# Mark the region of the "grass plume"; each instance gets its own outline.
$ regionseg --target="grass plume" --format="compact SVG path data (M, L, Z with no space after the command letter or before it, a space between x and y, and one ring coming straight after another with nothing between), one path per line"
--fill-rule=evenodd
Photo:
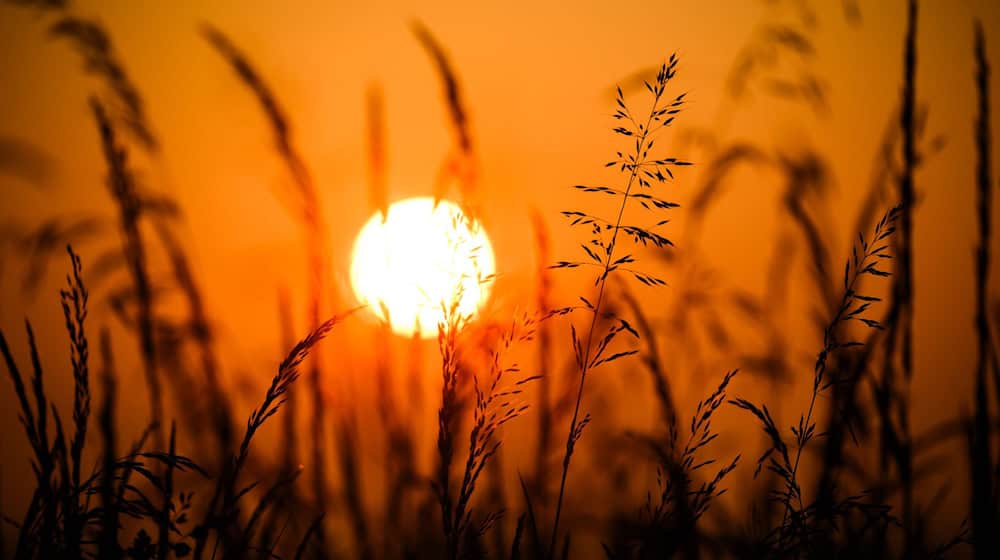
M95 99L91 99L91 108L99 131L102 149L108 171L107 186L117 207L122 240L122 248L131 278L138 308L137 316L140 350L150 398L151 423L159 426L163 418L163 396L157 365L156 346L154 332L153 290L147 267L147 258L145 245L139 226L142 206L132 173L128 167L126 151L118 142L115 130L102 104ZM161 431L156 429L156 443L162 443Z
M144 149L155 153L159 148L157 140L149 124L144 104L137 88L128 76L108 34L101 25L94 21L72 16L66 16L51 26L50 32L53 36L70 40L84 62L84 67L87 72L98 76L113 93L113 106L125 127Z
M304 233L306 256L306 269L309 280L308 290L307 319L311 328L319 327L324 304L323 293L333 293L329 300L339 305L340 298L326 281L329 265L329 253L326 241L326 226L321 210L318 191L302 157L292 141L290 124L285 112L272 90L242 51L222 32L211 26L203 26L204 37L227 61L243 83L255 96L269 123L274 139L275 149L287 168L294 186L290 207L294 216L298 218ZM324 436L325 422L321 360L315 359L309 375L313 408L311 429L314 435L311 456L314 471L313 488L315 499L322 509L327 500ZM317 528L319 541L324 541L324 531L321 525Z
M994 459L992 453L988 381L989 355L996 352L992 345L987 314L987 290L990 267L990 245L992 221L992 193L994 186L992 178L990 106L990 69L986 56L985 41L981 24L976 22L974 49L976 63L976 83L979 96L978 113L975 125L975 135L977 150L976 182L978 225L978 244L975 251L975 286L976 308L974 319L977 339L974 404L974 423L972 431L971 458L972 501L971 506L973 539L976 557L985 558L1000 553L1000 543L997 536L997 501L995 486L1000 481L990 472ZM1000 397L1000 383L994 387ZM999 376L1000 372L994 371L994 376Z
M468 216L477 217L478 205L475 189L477 173L475 151L467 109L457 74L444 48L429 28L419 21L413 21L412 28L414 34L431 59L440 78L446 108L455 139L454 149L445 158L441 169L435 182L434 193L435 200L441 200L445 195L451 179L458 179L463 210Z
M617 108L614 117L624 124L613 129L615 133L634 141L634 149L628 152L617 152L616 157L606 167L617 167L625 176L625 185L621 190L603 186L594 187L580 186L575 187L586 193L601 193L619 200L617 214L613 221L577 211L564 211L563 215L571 220L571 225L589 228L593 237L587 245L580 245L589 260L581 261L558 261L556 268L596 267L600 271L596 276L597 298L592 304L587 298L580 298L591 315L590 325L581 341L573 327L572 338L579 375L579 383L572 416L569 426L549 548L549 556L554 557L568 471L576 444L590 420L590 415L579 416L587 374L593 367L636 353L631 351L606 354L611 343L620 333L627 332L637 337L636 331L624 320L620 320L595 344L595 334L603 308L608 275L621 270L643 284L652 286L666 284L658 278L630 267L636 260L631 254L619 254L614 251L620 234L643 246L652 245L660 249L673 245L670 241L652 229L623 223L625 210L631 200L648 211L665 211L678 206L648 192L674 176L671 168L690 164L672 157L648 158L654 143L654 134L671 125L683 105L685 94L680 94L670 101L663 100L667 84L675 75L677 60L673 55L661 66L654 83L645 82L645 86L652 99L650 111L644 121L637 119L628 108L620 88L616 100ZM659 220L654 227L663 226L668 220Z

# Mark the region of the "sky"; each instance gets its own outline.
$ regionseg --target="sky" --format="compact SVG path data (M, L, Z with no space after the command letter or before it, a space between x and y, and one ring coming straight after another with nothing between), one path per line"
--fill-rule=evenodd
M667 187L681 206L669 232L696 245L727 282L755 293L765 291L772 240L780 234L780 179L765 170L741 169L725 181L725 193L700 229L687 229L683 207L696 191L706 151L683 140L708 129L721 142L751 140L779 154L810 146L829 159L831 176L829 205L818 210L833 237L832 263L844 262L881 137L900 99L904 12L903 1L860 2L861 20L852 23L838 1L558 2L232 2L187 0L171 2L73 2L74 12L103 22L140 93L163 151L156 158L137 156L141 181L175 195L184 211L183 230L218 331L230 379L265 376L278 354L278 292L286 289L298 310L305 302L300 231L276 196L287 180L256 102L198 31L207 22L224 31L250 56L287 109L296 141L316 180L328 222L334 281L346 294L351 243L371 212L366 199L365 94L374 83L385 92L389 199L430 195L437 170L453 142L436 70L411 32L415 19L426 25L444 46L461 81L478 157L482 221L492 240L502 287L494 304L505 309L530 307L536 255L532 249L531 214L538 211L554 234L553 256L571 255L579 241L557 214L580 203L570 186L609 179L603 165L617 148L612 134L613 86L677 53L681 65L671 92L688 91L688 105L661 146L696 163ZM1000 12L990 0L920 2L917 99L929 108L925 138L943 138L941 150L928 154L917 173L915 378L912 386L916 431L940 419L943 411L969 410L973 361L972 295L974 179L972 29L976 17L983 21L990 60L1000 61ZM104 92L66 42L48 36L52 17L27 8L0 3L0 136L35 145L51 156L52 170L42 186L0 174L0 223L29 227L53 216L111 215L98 140L87 105L89 95ZM827 86L828 105L820 111L768 96L755 87L737 103L725 96L734 63L763 26L778 23L807 27L816 45L810 67ZM21 320L28 315L38 327L42 348L55 357L65 348L56 293L66 263L58 255L32 296L21 291L22 263L6 246L0 270L0 327L26 360ZM806 332L793 350L807 377L819 337L806 329L816 310L805 290L793 285L788 327ZM115 244L108 236L75 244L86 263ZM5 470L21 434L4 430L0 435ZM4 497L16 493L17 470L0 478ZM68 363L50 365L54 379L69 379ZM17 423L12 408L2 407L0 427ZM672 296L671 287L642 297L653 303ZM681 380L693 390L713 381ZM107 310L97 307L97 323L109 321ZM1000 86L993 86L993 107L1000 106ZM11 388L3 383L0 394L9 403ZM560 279L567 286L585 285L572 277ZM125 384L143 390L139 380Z

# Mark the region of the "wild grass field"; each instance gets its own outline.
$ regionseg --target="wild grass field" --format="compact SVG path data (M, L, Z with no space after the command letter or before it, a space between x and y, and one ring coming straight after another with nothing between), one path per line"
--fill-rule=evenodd
M1000 286L993 271L996 196L992 63L1000 11L989 2L969 8L921 0L812 2L807 0L673 7L585 5L524 11L525 41L616 52L606 59L517 52L517 28L495 46L510 67L462 66L463 53L419 7L390 6L407 14L397 35L369 35L340 61L401 57L397 75L350 86L352 103L318 117L290 102L348 88L321 55L261 49L259 36L297 16L313 23L313 45L327 41L322 8L296 4L205 6L107 5L124 31L102 18L103 5L57 0L10 0L0 3L8 94L0 93L0 348L6 372L0 392L0 556L14 558L526 558L1000 558ZM412 194L457 202L452 227L488 232L496 247L496 273L461 282L439 303L436 330L399 333L388 301L361 301L347 275L351 243L365 218L389 220L392 204ZM443 29L473 33L470 53L488 42L503 18L483 7L483 18L441 17ZM671 33L701 13L721 37L671 43ZM590 12L595 38L575 33L563 10ZM551 92L504 74L538 65ZM210 86L164 78L183 66L211 76ZM851 59L844 44L864 40L890 53ZM189 108L194 92L210 90L225 104ZM482 246L449 257L478 271ZM477 311L465 309L465 291L491 290ZM751 6L760 21L714 23ZM232 31L227 11L263 25ZM38 91L46 79L82 91ZM472 13L451 5L428 7L430 14ZM50 112L34 110L52 95L65 100ZM190 146L161 132L184 126ZM178 154L193 160L182 174L170 162ZM179 25L187 43L163 39ZM332 33L351 27L350 17L329 25ZM38 78L69 69L74 78ZM405 72L419 62L423 82ZM354 132L325 146L318 139Z

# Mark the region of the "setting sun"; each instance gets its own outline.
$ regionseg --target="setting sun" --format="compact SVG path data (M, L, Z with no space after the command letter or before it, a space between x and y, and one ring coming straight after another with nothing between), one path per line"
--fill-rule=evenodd
M411 337L417 327L424 338L436 335L438 323L444 319L443 305L458 297L457 312L463 315L472 316L489 295L489 279L495 272L494 256L488 237L477 222L470 221L456 204L442 199L436 206L430 196L403 200L390 205L385 220L380 212L371 217L359 232L354 245L350 275L352 287L358 300L383 320L388 320L395 333Z

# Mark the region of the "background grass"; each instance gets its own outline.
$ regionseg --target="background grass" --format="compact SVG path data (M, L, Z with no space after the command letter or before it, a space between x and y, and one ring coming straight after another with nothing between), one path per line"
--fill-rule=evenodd
M603 106L616 135L592 134L605 157L574 156L570 182L558 187L556 211L531 213L534 266L496 278L498 295L474 322L452 315L434 343L399 339L360 312L335 274L347 210L333 211L346 189L316 179L296 124L312 120L272 85L271 70L220 25L193 29L233 103L245 99L274 168L271 214L284 212L299 233L300 264L258 262L238 284L268 284L282 321L271 330L263 318L241 327L274 338L266 368L227 354L221 307L203 286L180 192L159 174L164 143L130 69L143 61L117 45L113 31L84 8L55 2L12 2L7 9L31 15L40 38L77 54L88 81L90 136L80 140L103 165L105 211L53 216L43 210L12 216L4 229L5 301L55 299L37 288L60 267L69 272L55 316L70 338L40 339L4 316L2 349L12 389L3 397L20 420L5 432L2 478L18 495L3 500L2 552L17 557L132 556L431 557L896 556L995 556L998 513L996 298L990 273L992 199L989 57L991 11L960 50L970 62L968 107L976 114L975 126L945 133L970 138L973 149L948 162L975 179L948 187L972 201L956 219L975 224L974 274L921 275L919 240L932 240L951 223L918 224L922 192L918 179L946 144L927 124L935 108L922 103L920 76L938 72L922 62L920 34L933 35L938 18L925 18L916 2L903 3L900 33L881 35L900 49L898 107L882 125L831 108L832 78L818 61L821 24L851 30L865 26L865 11L849 1L829 11L804 3L776 4L747 36L718 87L720 116L712 128L683 127L688 57L627 61ZM427 22L411 24L412 50L427 54L428 90L438 94L446 141L434 160L427 191L456 198L488 227L507 197L484 188L489 135L478 130L460 58ZM834 169L863 165L838 159L807 142L769 143L760 135L732 136L727 123L762 99L855 126L879 148L858 205L833 198ZM974 360L935 358L936 367L920 366L920 290L944 297L949 289L974 292ZM367 154L356 166L368 173L363 214L385 208L396 128L376 85L367 85L367 104L356 107L369 135L354 140ZM51 184L59 151L10 138L0 143L2 168L42 201L70 197ZM721 221L722 208L740 203L747 169L778 191L766 214ZM971 388L958 407L916 406L914 387L928 377ZM726 275L734 267L754 270L764 288L753 289ZM748 267L741 243L749 241L765 264ZM764 223L775 235L740 238L739 231ZM523 138L546 133L544 124L526 123ZM650 122L667 126L651 149ZM238 134L218 133L215 143L238 141ZM224 195L227 213L243 195Z

